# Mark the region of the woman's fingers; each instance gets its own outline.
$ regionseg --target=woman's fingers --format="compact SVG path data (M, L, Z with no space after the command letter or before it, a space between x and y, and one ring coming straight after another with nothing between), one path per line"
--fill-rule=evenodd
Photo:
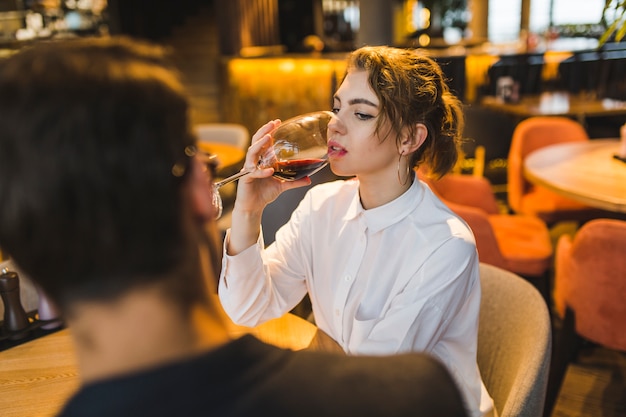
M244 166L244 169L250 171L254 170L258 167L258 163L262 156L271 145L271 138L269 134L276 127L280 124L280 120L276 119L265 124L255 133L252 139L252 143L248 149Z
M267 134L276 128L281 123L280 119L276 119L266 123L265 125L261 126L253 136L252 139L252 144L260 140L263 136Z

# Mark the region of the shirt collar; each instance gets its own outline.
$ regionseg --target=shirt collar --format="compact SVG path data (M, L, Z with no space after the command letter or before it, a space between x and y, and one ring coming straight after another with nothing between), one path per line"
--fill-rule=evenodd
M355 219L360 216L364 218L368 229L372 232L377 232L399 221L409 215L424 197L424 189L422 184L417 177L414 177L411 187L403 194L394 200L382 206L367 211L361 205L357 186L354 188L355 192L344 216L344 221L350 221Z

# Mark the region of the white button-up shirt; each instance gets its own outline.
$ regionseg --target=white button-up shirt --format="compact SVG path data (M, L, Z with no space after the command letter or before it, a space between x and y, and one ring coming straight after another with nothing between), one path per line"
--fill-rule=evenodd
M411 351L430 352L445 363L463 391L470 414L476 417L492 409L493 403L482 382L476 362L478 320L481 295L477 254L473 234L467 225L441 202L424 183L416 179L410 189L393 202L365 211L360 203L357 180L339 181L318 185L309 190L286 225L278 230L275 241L265 249L261 233L258 243L235 256L224 255L218 293L225 310L236 323L252 326L283 315L297 305L308 291L317 326L336 340L348 354L390 354Z

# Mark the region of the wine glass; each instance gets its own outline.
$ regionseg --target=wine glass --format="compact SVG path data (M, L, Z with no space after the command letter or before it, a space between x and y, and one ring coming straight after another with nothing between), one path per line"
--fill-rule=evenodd
M219 188L240 178L258 169L274 168L273 176L286 181L294 181L316 173L328 164L327 153L327 132L328 124L335 115L329 111L318 111L297 116L284 121L276 128L270 132L272 144L260 157L255 167L250 169L245 169L229 177L214 183L214 203L215 207L221 207Z

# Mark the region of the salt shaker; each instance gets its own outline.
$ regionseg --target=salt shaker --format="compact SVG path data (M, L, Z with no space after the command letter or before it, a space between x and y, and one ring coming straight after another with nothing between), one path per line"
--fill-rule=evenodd
M9 339L16 340L26 337L28 332L26 330L29 326L29 321L26 313L21 303L20 294L19 278L17 273L4 269L0 277L0 295L4 304L4 317L3 328L10 334Z

